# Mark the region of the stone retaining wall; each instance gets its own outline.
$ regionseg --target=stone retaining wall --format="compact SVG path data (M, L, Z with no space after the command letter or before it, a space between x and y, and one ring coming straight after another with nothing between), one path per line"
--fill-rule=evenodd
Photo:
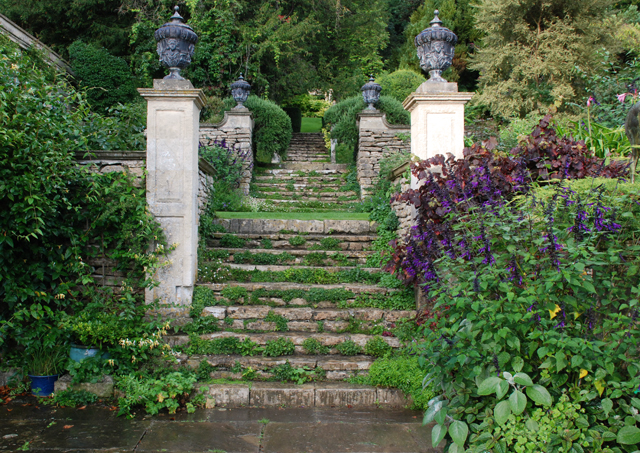
M225 142L229 148L235 150L238 155L246 156L243 166L243 176L241 180L240 187L245 194L249 194L249 187L252 177L252 172L254 161L252 146L252 135L254 124L252 114L248 109L235 109L226 112L222 121L216 124L200 124L200 138L201 144L206 146L211 145L216 142Z
M414 210L408 203L395 201L391 205L396 214L400 223L400 225L397 231L398 235L398 241L402 243L407 236L411 227L413 226ZM406 162L392 171L389 178L393 185L400 184L400 191L404 192L410 189L410 177L407 177L407 170L409 170L410 162Z
M363 199L370 195L376 179L380 171L380 160L390 154L401 151L411 151L410 139L400 139L399 134L410 134L410 126L398 125L391 125L387 122L385 113L365 110L358 115L359 138L356 162L358 179L361 189L361 198Z

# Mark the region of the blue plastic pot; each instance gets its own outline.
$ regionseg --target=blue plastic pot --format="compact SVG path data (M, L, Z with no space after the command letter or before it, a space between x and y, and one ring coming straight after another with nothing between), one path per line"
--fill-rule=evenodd
M99 348L72 344L70 350L70 357L74 362L79 362L86 358L98 356L101 352ZM100 356L104 359L110 358L108 353L105 353Z
M33 395L42 397L51 395L54 391L54 384L58 379L58 375L38 376L28 375L31 381L31 389Z

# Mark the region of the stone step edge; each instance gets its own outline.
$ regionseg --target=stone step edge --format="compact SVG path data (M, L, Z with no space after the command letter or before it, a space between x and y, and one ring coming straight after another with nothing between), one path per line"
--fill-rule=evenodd
M230 262L225 263L225 265L232 269L237 269L249 271L274 272L280 272L285 271L291 268L304 269L324 270L327 272L331 273L356 269L358 266L318 266L296 265L270 265L248 264L241 264ZM381 268L372 268L360 267L361 270L372 274L377 273L384 272Z
M185 355L178 357L180 362L185 364L191 368L196 369L204 359L212 366L225 368L232 367L239 362L243 367L250 366L260 369L265 369L282 365L288 362L294 367L306 367L313 369L320 367L327 371L342 371L346 370L355 371L365 371L369 369L371 364L376 360L376 357L361 354L353 356L346 356L308 355L272 357L254 356L228 355L199 355L195 354L190 356Z
M387 388L382 388L341 383L311 383L299 385L262 382L253 382L245 384L210 384L196 385L197 389L205 386L206 408L223 407L322 407L326 408L335 407L363 408L368 407L403 408L412 403L399 389Z
M324 253L327 255L327 259L331 259L332 256L340 254L352 259L365 258L375 255L380 252L372 251L361 251L339 250L314 250L291 248L293 249L279 249L275 247L271 249L258 249L252 248L250 253L257 254L259 253L277 255L285 253L295 256L304 256L316 253ZM218 250L227 251L232 256L237 253L243 253L248 250L245 248L228 248L219 246L217 247L207 247L207 250Z
M214 291L221 291L226 287L233 286L246 288L249 293L260 289L283 290L309 290L314 288L323 289L345 289L351 291L355 294L367 293L374 294L390 294L399 292L399 289L386 288L375 285L370 285L354 283L344 284L308 284L288 282L229 282L225 283L197 283L196 286L206 287Z
M307 321L311 322L345 320L352 319L371 322L382 321L393 323L405 318L409 319L415 317L415 311L409 310L389 310L366 307L362 308L329 309L325 308L295 307L273 307L266 305L233 305L229 306L218 305L205 307L202 312L201 316L211 316L221 320L228 318L236 320L259 320L268 316L269 312L273 311L275 315L282 316L288 321Z
M278 233L281 231L293 231L299 233L310 233L330 235L340 234L344 235L375 234L377 230L377 223L367 220L296 220L262 219L215 219L216 223L225 227L226 231L236 233Z
M233 234L239 238L252 239L258 240L267 238L273 240L287 241L291 238L298 236L305 238L309 242L319 242L320 240L328 237L337 239L343 242L370 242L377 239L377 235L332 234L314 233L305 234L301 235L300 233L278 233L268 233L264 234L258 233L213 233L213 237L218 240L227 234Z

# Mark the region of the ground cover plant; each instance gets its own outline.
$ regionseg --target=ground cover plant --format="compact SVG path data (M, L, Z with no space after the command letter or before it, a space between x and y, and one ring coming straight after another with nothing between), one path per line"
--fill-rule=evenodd
M556 137L545 117L527 140L507 156L498 157L478 147L466 150L464 160L453 161L440 158L413 166L414 175L427 179L422 189L401 195L420 209L419 221L403 247L397 247L393 267L406 281L418 284L428 300L431 315L419 328L424 341L414 348L427 375L425 382L435 393L425 414L425 422L436 422L432 434L434 446L445 440L446 451L609 452L637 451L640 435L635 417L640 400L634 396L640 384L637 342L638 332L640 200L637 187L616 178L605 184L594 176L625 176L625 166L596 159L582 143ZM442 174L428 174L424 171L432 165L442 165Z

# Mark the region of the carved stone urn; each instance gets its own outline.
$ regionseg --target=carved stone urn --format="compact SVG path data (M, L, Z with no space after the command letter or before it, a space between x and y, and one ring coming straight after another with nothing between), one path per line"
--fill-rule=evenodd
M381 87L379 84L374 81L373 75L371 75L369 82L362 86L361 89L364 101L368 105L367 110L376 110L373 104L377 103L380 97Z
M239 79L230 85L231 88L232 96L237 103L237 105L233 108L238 109L244 108L244 102L246 102L251 90L251 85L244 80L242 73L240 73Z
M452 31L447 28L442 26L442 22L438 16L440 11L436 10L434 19L430 22L431 27L427 28L415 37L415 44L421 68L430 74L429 82L447 82L441 76L442 72L451 66L453 59L455 46L457 42L457 37Z
M160 62L169 69L170 73L163 79L186 80L180 75L180 71L185 68L190 64L198 37L191 27L184 23L183 17L178 13L179 7L175 5L174 14L171 18L171 22L166 23L155 32L154 36L157 42L157 52L160 58Z

